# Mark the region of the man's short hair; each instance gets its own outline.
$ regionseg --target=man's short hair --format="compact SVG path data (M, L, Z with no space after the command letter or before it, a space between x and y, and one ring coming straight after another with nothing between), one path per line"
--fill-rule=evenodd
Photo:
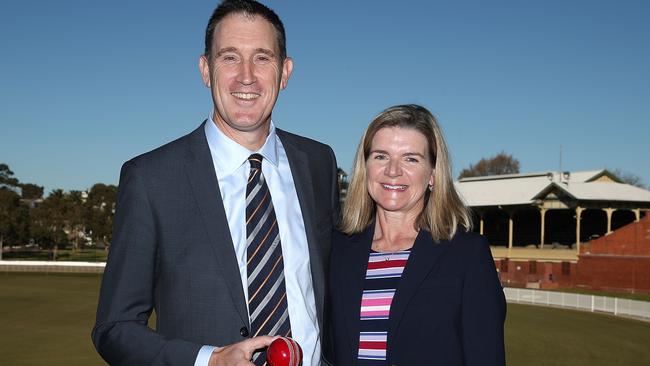
M260 16L273 25L275 29L277 42L280 52L280 60L283 61L286 57L286 39L285 30L282 22L276 13L272 10L259 2L252 0L224 0L214 11L210 19L206 28L205 39L205 48L204 55L209 59L211 55L214 31L220 21L229 15L234 14L243 14L251 17Z

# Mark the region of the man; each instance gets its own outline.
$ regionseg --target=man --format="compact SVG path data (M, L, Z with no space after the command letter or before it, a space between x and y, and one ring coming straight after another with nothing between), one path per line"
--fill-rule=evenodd
M124 164L121 173L112 246L102 284L93 341L100 355L112 365L209 365L262 364L264 356L256 350L265 348L278 335L289 335L300 343L304 352L303 365L320 364L325 294L324 281L332 226L338 218L339 212L335 157L329 146L276 129L271 120L271 114L280 90L286 88L294 63L286 55L284 28L276 13L256 2L247 0L225 1L214 11L206 30L206 48L198 63L204 83L211 89L214 107L209 119L192 133ZM156 313L156 331L146 326L153 309Z

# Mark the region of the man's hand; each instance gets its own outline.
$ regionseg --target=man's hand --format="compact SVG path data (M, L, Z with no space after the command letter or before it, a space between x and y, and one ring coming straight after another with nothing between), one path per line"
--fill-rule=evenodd
M256 350L266 347L277 337L267 336L260 336L249 339L233 344L215 349L210 358L208 365L211 366L255 366L251 361L253 354Z

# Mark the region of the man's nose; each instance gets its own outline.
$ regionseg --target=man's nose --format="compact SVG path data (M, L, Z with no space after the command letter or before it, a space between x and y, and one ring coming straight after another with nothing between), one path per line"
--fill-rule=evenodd
M256 81L254 73L254 66L253 62L243 61L239 69L238 80L241 84L248 85L252 84Z

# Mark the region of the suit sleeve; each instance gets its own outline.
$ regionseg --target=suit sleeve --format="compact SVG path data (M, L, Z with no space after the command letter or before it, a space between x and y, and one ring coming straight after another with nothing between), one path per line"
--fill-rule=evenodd
M331 183L331 194L332 220L333 226L336 227L340 222L341 209L340 206L340 196L338 180L338 168L336 158L334 153L332 149L328 148L331 158L333 175Z
M487 241L481 236L479 241L473 246L474 254L470 256L463 289L462 316L462 328L464 364L468 366L482 365L497 366L505 365L504 334L504 325L506 310L506 304L503 290L499 281Z
M93 343L100 355L111 365L192 365L202 345L178 339L169 339L147 327L147 322L153 309L156 278L157 232L154 212L150 203L142 172L135 161L125 163L121 171L113 235L108 261L103 277L100 293L95 327L92 332Z
M331 173L330 183L330 199L332 231L331 243L329 243L330 253L326 259L325 268L325 277L326 281L325 288L326 293L324 307L324 317L323 328L321 331L321 348L322 354L321 361L322 365L328 366L333 365L334 355L334 343L331 319L331 292L329 286L331 277L329 269L332 262L331 256L334 249L333 241L336 236L335 230L339 223L341 214L338 178L338 168L336 158L332 149L328 145L328 151L330 158L330 166L328 167Z

